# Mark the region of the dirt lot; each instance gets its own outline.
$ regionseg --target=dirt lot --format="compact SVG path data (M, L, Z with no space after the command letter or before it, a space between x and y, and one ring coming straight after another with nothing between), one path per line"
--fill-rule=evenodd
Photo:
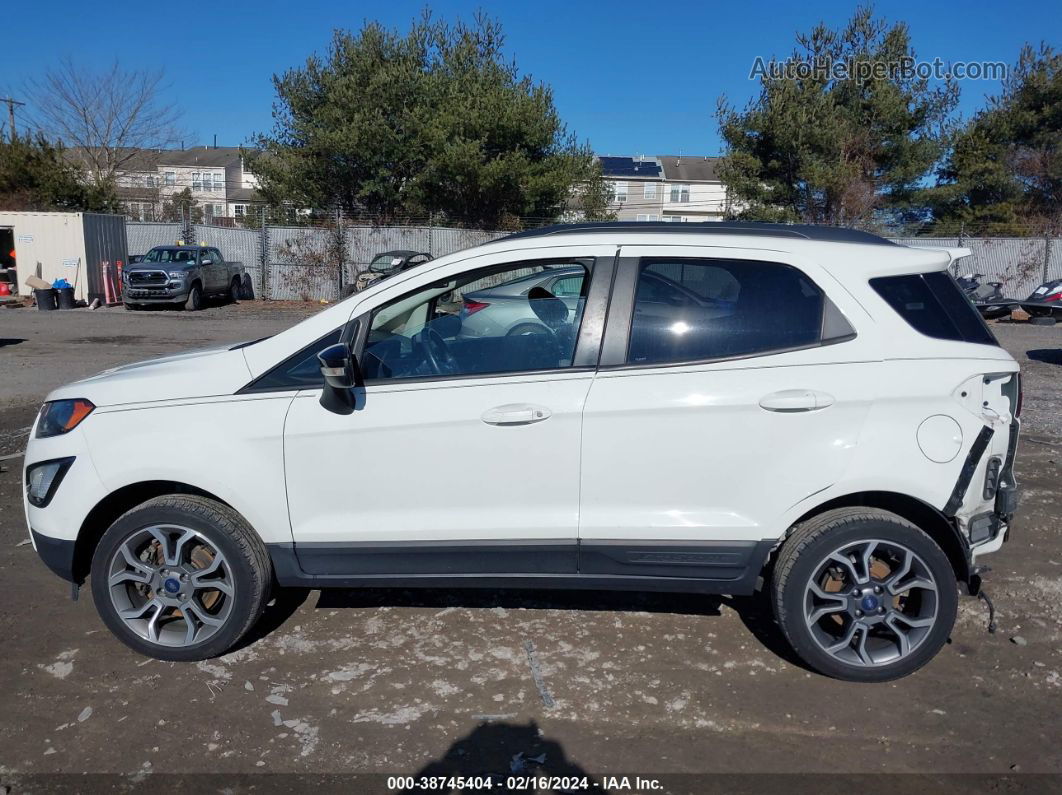
M111 639L97 619L88 590L73 604L64 585L41 566L28 543L21 510L19 458L8 459L0 476L0 638L0 783L18 791L43 787L37 773L121 773L128 786L173 773L509 773L513 768L554 774L860 772L1012 774L1011 789L1037 791L1048 781L1022 776L1028 773L1062 774L1062 538L1062 329L999 323L995 331L1026 371L1025 430L1017 467L1025 499L1010 542L996 558L987 586L998 607L999 632L988 635L984 605L965 598L951 643L928 668L903 681L877 686L843 684L809 673L788 659L758 601L616 594L387 591L315 592L274 604L252 643L223 658L190 666L143 659ZM0 457L21 450L36 407L50 387L117 364L188 348L255 338L286 327L317 307L242 304L198 313L98 311L43 314L30 310L0 310ZM932 791L948 788L948 779L935 779Z

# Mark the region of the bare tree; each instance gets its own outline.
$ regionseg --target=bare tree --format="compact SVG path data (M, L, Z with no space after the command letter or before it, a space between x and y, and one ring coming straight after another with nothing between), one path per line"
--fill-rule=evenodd
M29 81L28 88L34 103L33 122L49 139L61 142L68 147L76 147L90 182L98 188L112 187L123 167L143 149L165 148L174 144L179 136L177 125L179 115L173 107L165 103L160 95L164 87L162 70L126 70L116 61L106 70L97 72L81 67L68 58L40 77Z

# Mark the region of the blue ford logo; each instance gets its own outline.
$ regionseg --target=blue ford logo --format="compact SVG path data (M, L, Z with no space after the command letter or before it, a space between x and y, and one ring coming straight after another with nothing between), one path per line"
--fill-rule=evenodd
M876 596L868 595L861 600L861 606L865 612L870 612L879 608L879 601Z
M164 587L167 592L171 594L176 594L180 589L180 584L178 580L174 578L169 578L164 581Z

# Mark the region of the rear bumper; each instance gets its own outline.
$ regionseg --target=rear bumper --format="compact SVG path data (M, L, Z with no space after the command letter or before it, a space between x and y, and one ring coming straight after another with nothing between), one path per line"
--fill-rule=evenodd
M75 547L76 541L50 537L41 534L31 528L30 530L34 547L43 563L54 573L63 579L75 583L74 567Z

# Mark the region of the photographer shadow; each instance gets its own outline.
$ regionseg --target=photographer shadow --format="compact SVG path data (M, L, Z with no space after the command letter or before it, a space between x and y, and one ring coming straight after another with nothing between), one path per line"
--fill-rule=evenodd
M441 757L428 763L414 774L414 780L423 777L456 777L492 779L491 791L512 792L538 791L537 787L519 786L511 788L507 785L511 776L517 784L522 777L559 777L573 780L572 792L585 789L579 782L586 780L586 789L607 794L608 790L593 783L601 778L594 777L577 763L570 759L559 742L545 737L535 722L531 721L526 725L492 722L482 722L467 735L455 741ZM436 791L446 793L470 790L444 788Z

